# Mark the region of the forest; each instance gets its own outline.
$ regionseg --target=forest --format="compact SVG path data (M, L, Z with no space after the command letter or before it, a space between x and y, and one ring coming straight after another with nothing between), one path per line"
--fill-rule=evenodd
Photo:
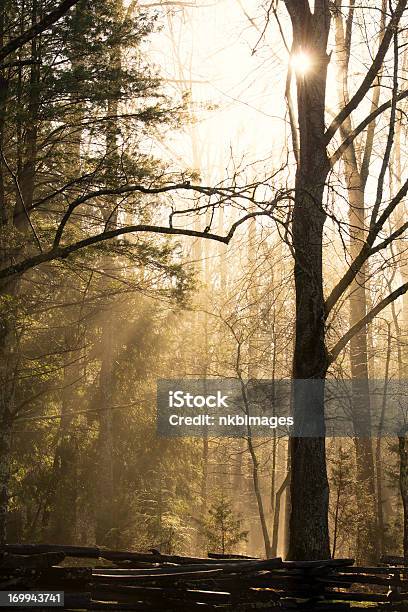
M408 155L408 0L17 0L0 0L0 547L8 543L71 545L201 557L208 552L305 561L353 557L360 564L377 564L384 555L408 557L408 426L391 435L380 428L388 408L387 388L408 378ZM281 436L272 428L268 436L213 436L204 428L201 436L166 437L157 431L157 385L160 380L236 381L244 390L250 381L318 381L309 394L294 384L291 401L295 419L300 410L323 424L325 416L324 382L336 381L345 388L353 430L350 435ZM375 428L369 389L374 380L379 390L382 418Z

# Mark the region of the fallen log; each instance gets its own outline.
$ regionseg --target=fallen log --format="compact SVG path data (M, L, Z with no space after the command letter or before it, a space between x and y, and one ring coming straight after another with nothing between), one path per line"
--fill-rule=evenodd
M408 574L408 567L394 568L379 566L354 566L352 567L345 567L338 570L343 574L350 573L376 575L401 573L402 574Z
M141 602L126 603L122 602L109 602L105 601L91 600L88 609L91 610L97 610L101 611L105 610L109 611L113 610L118 611L143 611L154 610L154 604L151 606ZM174 606L171 608L161 608L161 610L165 610L165 612L177 612ZM209 609L207 606L201 609L207 610ZM154 611L157 612L157 609Z
M160 564L155 562L140 561L130 560L114 560L114 568L123 569L151 569L155 567L159 567L163 566L170 567L178 567L179 564L171 563L164 563ZM107 566L95 566L95 569L103 569Z
M281 558L271 559L261 561L244 561L239 563L229 564L222 563L204 564L182 565L169 567L165 566L160 566L147 569L134 570L128 575L153 576L186 573L211 572L228 573L238 573L257 572L263 570L277 570L282 569L283 565ZM106 569L93 569L93 575L120 575L116 572L121 572L124 574L132 570L110 568Z
M92 583L96 585L101 583L155 586L177 585L192 589L192 585L197 585L197 588L203 588L203 585L210 585L212 590L220 588L222 590L229 590L231 584L236 588L245 587L268 588L296 588L298 585L305 589L308 584L302 575L278 574L271 572L265 573L259 572L255 574L246 573L246 575L218 570L204 572L169 574L134 576L136 575L126 575L114 576L110 574L93 575L92 579ZM316 582L310 582L316 588Z
M235 603L233 608L234 612L244 612L257 611L259 610L263 612L276 612L277 609L282 610L299 610L296 600L293 601L285 601L279 602L279 607L272 603L272 605L268 602L247 602Z
M338 602L333 603L321 602L315 602L313 608L317 612L317 611L326 612L346 612L351 609L350 603Z
M185 580L192 582L202 580L213 580L224 575L222 569L217 569L213 570L210 570L198 572L184 572L180 571L176 573L161 573L138 575L131 575L127 574L119 575L106 574L104 573L92 574L92 582L96 584L103 582L134 583L156 583L180 580Z
M90 581L92 578L93 570L89 567L61 567L57 566L44 569L40 572L40 579L48 579L51 581L61 580L68 581L79 580Z

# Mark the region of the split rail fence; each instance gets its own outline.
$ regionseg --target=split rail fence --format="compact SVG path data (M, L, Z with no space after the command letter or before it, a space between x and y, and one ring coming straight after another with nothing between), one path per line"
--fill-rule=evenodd
M403 567L403 560L384 557L382 567L356 567L352 559L339 559L324 561L286 562L279 558L262 560L235 555L209 554L208 558L200 558L161 554L156 551L145 553L107 550L101 548L48 545L9 544L0 548L0 591L65 591L64 610L128 610L152 612L188 612L212 610L242 612L257 610L264 612L271 610L337 611L361 609L408 611L408 567ZM42 610L62 610L48 607ZM85 567L84 558L91 567Z

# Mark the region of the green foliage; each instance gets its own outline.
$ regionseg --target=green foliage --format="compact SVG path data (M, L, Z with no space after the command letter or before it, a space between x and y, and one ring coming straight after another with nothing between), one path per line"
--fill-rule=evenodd
M8 373L14 397L9 407L15 423L11 462L10 505L13 540L71 539L83 543L93 543L101 494L98 487L104 455L109 455L114 479L110 523L103 537L108 546L150 546L162 541L165 548L187 547L188 515L196 506L190 483L195 477L195 445L182 441L171 446L155 437L154 402L155 379L164 373L158 364L171 361L169 341L177 332L180 309L187 305L194 285L192 270L183 263L178 242L144 236L100 243L67 259L30 271L16 286L2 287L0 307L11 350L17 356L15 368ZM116 0L81 1L49 30L9 58L11 62L26 62L5 72L7 88L0 129L0 143L5 156L0 162L0 193L4 226L0 228L2 262L8 264L33 255L53 243L56 228L71 202L85 197L65 228L61 243L76 242L111 225L156 222L162 212L160 195L151 197L135 192L130 195L89 197L94 191L137 183L160 185L173 180L173 175L152 151L152 136L179 123L181 106L165 97L157 71L146 59L142 46L157 24L156 15L137 8L126 9ZM55 5L50 0L7 0L1 10L4 43ZM109 412L110 439L103 439L103 415ZM16 180L24 196L26 213L16 197ZM162 483L160 471L168 473L168 482ZM149 506L147 499L162 500Z
M206 518L203 524L205 534L207 539L208 549L213 552L227 553L232 552L236 552L236 547L241 543L247 540L248 531L242 530L242 526L243 520L235 515L233 511L231 502L223 493L219 493L211 504Z

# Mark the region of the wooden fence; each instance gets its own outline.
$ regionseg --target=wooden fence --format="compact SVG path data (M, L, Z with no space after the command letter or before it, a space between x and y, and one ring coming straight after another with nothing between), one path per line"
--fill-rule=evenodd
M237 556L212 554L207 558L162 555L155 551L144 553L106 550L98 548L46 545L25 545L17 544L0 547L0 590L15 591L28 590L65 591L65 610L128 610L152 612L182 612L215 610L240 612L255 610L266 612L270 610L338 611L359 609L386 610L408 610L408 568L397 566L355 567L349 558L325 561L285 562L279 558L264 560ZM93 567L75 566L79 559L91 559ZM48 610L62 608L42 608ZM70 562L69 557L77 558Z

